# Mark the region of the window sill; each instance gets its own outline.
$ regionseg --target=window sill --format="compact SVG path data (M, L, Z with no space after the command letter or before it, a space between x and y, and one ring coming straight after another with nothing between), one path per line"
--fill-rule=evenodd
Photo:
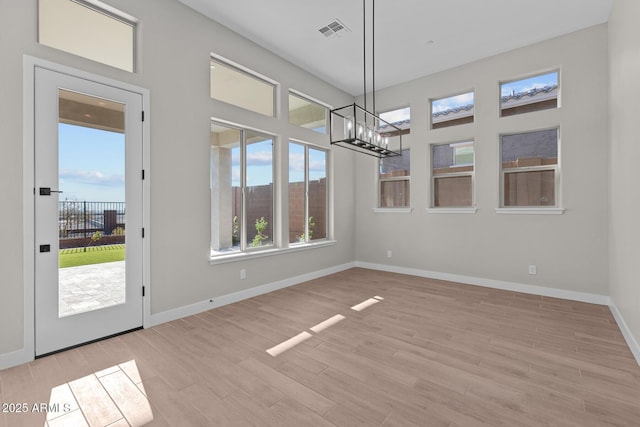
M478 211L476 207L462 207L460 208L427 208L426 211L429 214L474 214Z
M292 252L296 252L305 250L336 245L336 240L324 240L319 242L295 244L286 248L274 248L249 252L236 252L228 254L218 255L211 255L209 262L211 265L215 265L233 262L284 254Z
M411 213L414 209L409 207L410 208L373 208L374 213L397 213L402 214Z
M560 215L564 213L565 209L563 208L496 208L495 210L497 214L517 214L540 215Z

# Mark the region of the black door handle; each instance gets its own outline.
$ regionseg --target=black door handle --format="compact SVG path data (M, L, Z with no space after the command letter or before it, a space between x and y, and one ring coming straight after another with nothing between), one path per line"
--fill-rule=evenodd
M53 190L52 191L50 187L40 187L39 190L39 195L44 196L50 196L52 192L53 193L63 193L63 191Z

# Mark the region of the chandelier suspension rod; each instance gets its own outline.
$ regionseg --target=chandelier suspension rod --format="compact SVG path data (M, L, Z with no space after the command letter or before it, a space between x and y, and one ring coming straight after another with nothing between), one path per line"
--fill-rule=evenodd
M367 96L367 57L366 52L367 48L366 41L367 36L366 27L367 16L366 13L366 0L363 0L363 83L364 105L365 109L368 109ZM375 72L376 65L375 62L375 0L372 0L372 29L371 27L372 46L372 113L376 115Z
M366 51L366 0L363 0L362 4L363 10L363 85L364 105L365 111L367 108L367 78L366 69L367 67L366 56L367 58Z
M375 0L372 0L372 60L372 113L377 116L376 107L376 99L375 78L375 71L376 67L375 58Z

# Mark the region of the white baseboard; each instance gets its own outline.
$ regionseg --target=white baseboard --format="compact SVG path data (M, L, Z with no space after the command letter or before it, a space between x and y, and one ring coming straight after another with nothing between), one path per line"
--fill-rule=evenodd
M0 354L0 370L6 369L32 361L34 357L33 353L29 354L25 349L21 349L10 353Z
M631 332L616 305L615 305L612 300L609 306L613 316L621 331L628 345L639 366L640 364L640 345Z
M217 297L212 300L206 300L185 306L151 315L149 327L153 326L192 315L215 308L233 303L284 288L353 268L356 263L348 263L301 275L275 282Z
M405 274L415 276L461 283L466 284L511 291L557 298L596 304L605 305L609 305L610 301L609 296L581 292L571 291L555 288L523 284L461 275L445 273L380 264L361 262L355 262L356 267Z

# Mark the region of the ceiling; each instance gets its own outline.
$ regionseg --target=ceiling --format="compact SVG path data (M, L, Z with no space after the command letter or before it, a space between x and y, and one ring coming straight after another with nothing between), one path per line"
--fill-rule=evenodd
M379 89L448 69L486 57L575 31L607 21L614 0L377 0L375 14L375 86ZM362 2L358 0L325 0L321 2L312 0L178 0L185 4L335 86L353 95L363 94L363 17ZM351 30L327 38L318 30L337 18ZM371 49L367 48L368 91L371 89ZM367 0L367 9L371 10L371 1ZM368 34L367 43L373 38Z

